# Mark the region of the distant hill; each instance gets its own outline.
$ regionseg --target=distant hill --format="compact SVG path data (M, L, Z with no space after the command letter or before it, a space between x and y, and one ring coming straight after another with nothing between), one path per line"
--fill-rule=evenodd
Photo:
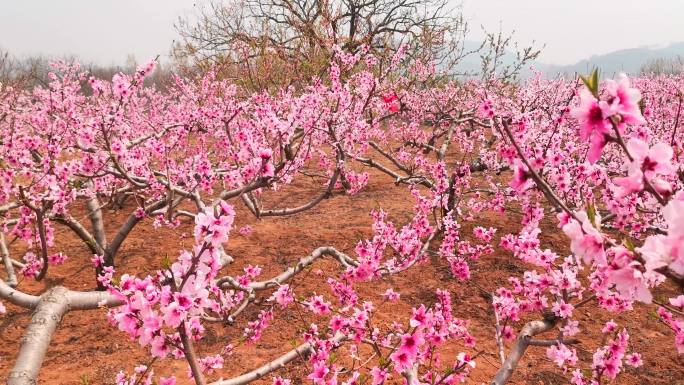
M599 68L602 74L609 77L621 72L634 75L639 73L642 66L655 59L667 59L679 56L684 57L684 42L676 42L663 47L640 47L620 50L600 55L595 55L571 65L553 65L537 61L530 64L538 70L551 77L559 75L573 75L577 73L588 73L595 67ZM480 55L474 54L464 59L457 68L462 71L478 72L480 68ZM512 63L516 56L512 53L507 53L503 59L503 63ZM465 43L467 50L477 47L478 43L469 41ZM523 78L529 76L531 72L526 68L522 73Z
M540 63L535 63L538 69L550 76L561 74L588 73L595 67L599 68L605 76L610 76L622 72L629 74L638 74L642 66L652 60L663 58L667 59L679 56L684 56L684 42L673 43L665 47L645 47L625 49L601 55L596 55L572 65L563 66L547 65Z

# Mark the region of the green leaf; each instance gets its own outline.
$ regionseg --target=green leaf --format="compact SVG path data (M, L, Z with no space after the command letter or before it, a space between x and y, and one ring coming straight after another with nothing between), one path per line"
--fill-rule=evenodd
M592 71L591 78L592 90L597 97L598 97L599 83L599 72L598 68L596 68Z
M625 238L623 241L623 243L624 247L628 249L629 251L634 252L635 250L635 246L629 238Z
M596 223L596 209L592 202L588 202L587 209L587 214L588 218L592 224L593 225L598 228L598 227Z
M168 255L165 255L162 260L161 262L163 270L164 269L170 269L172 264L172 263Z
M597 68L595 68L590 75L586 76L580 76L581 79L586 86L594 96L598 98L599 84L599 72Z
M651 318L655 320L659 320L661 318L655 310L651 310L648 314L650 318Z

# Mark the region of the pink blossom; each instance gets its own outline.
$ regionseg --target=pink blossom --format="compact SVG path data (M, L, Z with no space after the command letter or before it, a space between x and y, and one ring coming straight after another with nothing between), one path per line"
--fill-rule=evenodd
M580 105L572 110L571 115L578 120L580 124L579 130L580 138L585 141L590 141L591 147L588 158L591 163L596 162L600 156L600 154L606 142L605 137L610 131L611 125L607 118L610 116L608 106L604 103L600 103L588 89L584 88L579 92L580 101Z
M388 371L386 369L382 369L376 366L371 369L370 373L372 378L372 382L371 385L382 385L389 377Z
M137 207L134 213L134 214L136 218L141 219L145 218L146 214L145 209L141 207Z
M547 357L560 367L564 367L566 364L572 366L576 365L577 361L577 358L575 349L569 349L565 344L559 344L548 347L546 351Z
M675 170L671 163L671 159L673 155L673 149L668 145L660 142L649 148L647 143L637 138L632 138L627 144L627 148L633 160L628 167L628 177L615 178L615 182L620 188L617 193L619 197L625 196L631 193L640 191L644 189L644 179L648 181L659 193L669 195L671 188L668 182L658 177L660 175L667 176L673 174Z
M659 234L647 237L643 245L635 249L637 250L641 255L644 260L644 267L650 272L668 265L669 261L668 250L666 244L667 237Z
M684 309L684 295L679 295L678 297L672 298L669 299L669 303L673 306Z
M195 239L199 241L201 239L215 246L219 246L224 243L229 239L229 235L235 215L233 208L227 204L219 205L222 211L218 216L213 212L213 208L209 208L204 212L198 213L195 218Z
M387 300L392 303L396 303L399 299L400 297L400 293L395 292L392 288L388 288L383 295L383 297Z
M480 116L491 119L495 116L494 104L492 100L488 98L485 98L479 106L478 109Z
M247 225L242 227L239 230L239 234L246 237L247 236L248 236L253 232L253 228L251 226Z
M333 316L330 322L330 326L333 331L336 332L340 330L344 327L348 325L348 322L342 317L338 315L334 315L336 316Z
M262 167L261 176L265 178L267 178L274 177L275 173L275 168L272 162L268 161L270 162L265 162Z
M618 325L611 319L611 320L607 322L602 330L602 333L606 334L615 332L617 329Z
M643 365L643 362L639 353L632 353L625 356L626 362L629 365L635 368L639 367Z
M173 302L163 309L164 316L164 320L165 324L172 328L176 328L180 325L182 320L185 318L186 312L182 308L177 302Z
M410 321L410 326L413 327L425 326L428 321L428 315L425 306L421 305L418 309L413 308L412 315Z
M567 320L567 321L566 325L561 328L561 330L565 336L570 337L574 336L578 334L580 330L578 326L579 325L579 321L573 320Z
M553 312L558 316L562 318L567 318L572 316L572 311L573 313L574 308L572 304L561 301L554 303L554 304L552 308Z
M517 191L520 192L524 191L530 188L535 182L530 178L530 174L528 168L524 163L517 158L514 163L513 170L513 178L511 181L511 187Z
M308 301L308 307L310 311L317 315L325 315L330 313L332 308L330 303L324 300L323 296L317 295L311 297Z
M327 374L331 371L326 362L316 362L313 366L313 372L308 375L307 378L312 380L315 384L319 384L321 385L325 384L324 380Z
M39 274L42 269L43 265L43 260L38 257L35 253L31 252L27 252L23 257L24 265L21 270L21 274L26 277L35 277Z
M621 72L618 76L617 81L610 79L606 80L606 90L610 98L616 99L618 105L617 109L617 113L619 113L623 122L630 124L643 124L645 121L640 111L639 102L642 98L641 93L638 89L632 88L628 76Z
M282 307L280 308L285 308L294 301L294 295L288 284L282 284L278 288L269 299L271 301L275 301Z
M476 363L474 359L468 354L461 352L457 354L456 359L459 364L459 366L468 366L472 368L476 368Z
M389 356L392 361L396 372L400 373L411 367L413 364L413 360L409 354L404 350L397 350Z
M501 333L502 336L506 342L512 342L516 337L515 333L513 329L513 328L508 325L507 325L502 328Z
M56 265L60 265L64 263L67 259L66 255L60 252L60 253L53 254L48 256L48 262L51 264Z
M668 232L667 236L663 241L669 249L669 254L665 259L671 269L679 274L684 274L684 247L681 246L684 244L684 193L680 192L675 198L670 200L666 206L662 209L662 214L667 224Z
M273 380L272 385L291 385L291 380L282 378L283 377L273 377Z
M399 111L400 107L400 105L396 93L392 92L388 92L384 94L383 93L382 98L387 107L389 111L395 113Z
M402 336L400 345L398 351L406 353L409 357L413 358L417 355L419 347L425 343L422 334L418 332L412 334L407 333Z
M154 337L151 341L151 349L150 351L152 356L161 358L165 358L170 352L171 346L167 343L165 334L162 331L159 336Z
M616 290L621 294L622 298L627 299L632 299L647 303L651 303L652 299L652 295L649 288L647 280L643 273L640 271L641 265L637 262L631 262L621 267L609 270L607 274L609 282L615 285Z
M587 383L580 369L576 369L572 372L572 376L569 382L573 385L587 385Z
M595 262L601 264L605 263L605 253L603 245L603 237L590 220L586 212L582 211L576 213L577 219L581 221L581 225L576 219L569 219L568 223L562 227L563 232L571 239L571 251L576 255L583 258L584 262L588 264ZM596 224L601 224L601 218L597 212L595 219Z
M93 255L93 258L92 256L91 261L94 267L99 267L104 265L104 257L100 255Z

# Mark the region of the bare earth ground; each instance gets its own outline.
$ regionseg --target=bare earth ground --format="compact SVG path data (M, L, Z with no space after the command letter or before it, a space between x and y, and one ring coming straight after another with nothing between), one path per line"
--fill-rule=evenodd
M226 251L237 260L228 270L234 274L247 264L260 265L264 270L261 279L277 274L317 247L331 245L353 256L356 243L370 235L370 209L383 207L399 225L410 217L413 202L405 187L393 185L386 177L372 173L370 185L354 198L338 193L307 212L284 218L269 218L258 221L237 201L237 229L249 223L255 231L245 238L234 231ZM391 286L403 295L397 305L383 305L374 319L375 325L398 320L405 323L413 306L434 301L435 288L448 289L453 295L454 316L471 320L470 329L477 340L476 351L484 350L468 383L475 384L488 383L499 367L494 340L494 317L490 306L477 287L492 291L505 284L508 275L520 276L525 267L508 253L498 250L494 254L484 257L471 265L472 282L460 283L451 277L446 263L435 258L402 274L358 288L361 296L380 304L381 294ZM131 373L136 365L149 362L147 351L108 323L103 310L68 313L53 338L40 375L40 384L112 384L119 369ZM628 327L634 349L642 353L646 365L639 369L629 369L618 377L614 384L684 384L684 359L676 354L670 331L647 311L630 312L617 316L602 312L591 312L592 305L578 310L577 318L583 331L579 336L578 354L585 368L589 367L592 353L601 341L601 324L613 317L619 325ZM303 316L289 308L285 313L279 311L262 339L254 345L240 345L222 370L209 376L209 380L236 376L267 362L301 342L300 331L312 321L325 326L326 320ZM174 259L182 248L191 247L192 239L180 240L179 233L192 234L192 223L186 220L178 229L154 229L147 219L132 232L117 256L117 271L144 274L158 268L164 255ZM75 290L93 290L94 274L87 248L63 228L59 228L54 251L64 251L70 257L64 266L52 267L45 282L22 282L20 289L39 294L47 287L60 284ZM545 356L545 348L531 347L511 380L512 384L548 385L568 383L569 374L564 376ZM0 378L5 378L13 363L25 326L30 320L30 312L7 304L8 312L0 320ZM199 356L215 354L228 343L237 344L246 322L254 318L260 309L254 305L234 326L210 325ZM296 292L301 297L314 293L329 294L326 278L339 272L339 266L330 260L322 260L296 278ZM319 192L318 182L301 180L297 184L276 195L287 200L265 199L266 203L280 207L306 201ZM520 220L517 214L506 216L491 213L480 224L498 228L497 236L516 231ZM153 365L155 372L162 375L177 375L179 384L190 384L184 361L164 360ZM543 225L548 232L541 246L554 248L561 255L568 253L566 237L549 221ZM308 383L306 363L299 361L275 373L292 379L294 384ZM126 212L105 212L105 220L110 234L125 217ZM453 345L444 350L445 360L452 359L461 346ZM670 287L656 290L656 298L674 294ZM465 223L462 234L472 234L472 224ZM15 245L10 252L19 257L22 251ZM255 383L271 384L270 376ZM400 383L400 378L395 375L392 383Z

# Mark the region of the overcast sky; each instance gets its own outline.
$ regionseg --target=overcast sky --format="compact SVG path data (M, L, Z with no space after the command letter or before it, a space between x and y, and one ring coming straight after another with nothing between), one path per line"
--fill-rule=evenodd
M602 54L620 49L651 45L665 45L672 42L684 41L684 1L680 0L519 0L463 0L463 13L471 22L473 29L481 24L490 29L497 30L500 22L504 31L515 30L519 41L525 42L537 41L540 45L546 45L539 60L553 64L571 64L595 54Z
M106 64L123 63L128 55L133 54L139 62L158 55L165 57L176 34L172 24L179 16L193 14L193 6L207 0L0 0L0 47L18 55L44 54L53 56L76 55L86 60ZM504 31L515 30L517 39L522 43L537 42L539 46L545 45L540 61L556 64L570 64L594 54L606 53L618 49L649 45L662 45L677 41L684 41L684 0L471 0L453 0L455 6L461 1L464 14L470 21L474 39L480 36L480 24L491 30L498 30L500 23Z

